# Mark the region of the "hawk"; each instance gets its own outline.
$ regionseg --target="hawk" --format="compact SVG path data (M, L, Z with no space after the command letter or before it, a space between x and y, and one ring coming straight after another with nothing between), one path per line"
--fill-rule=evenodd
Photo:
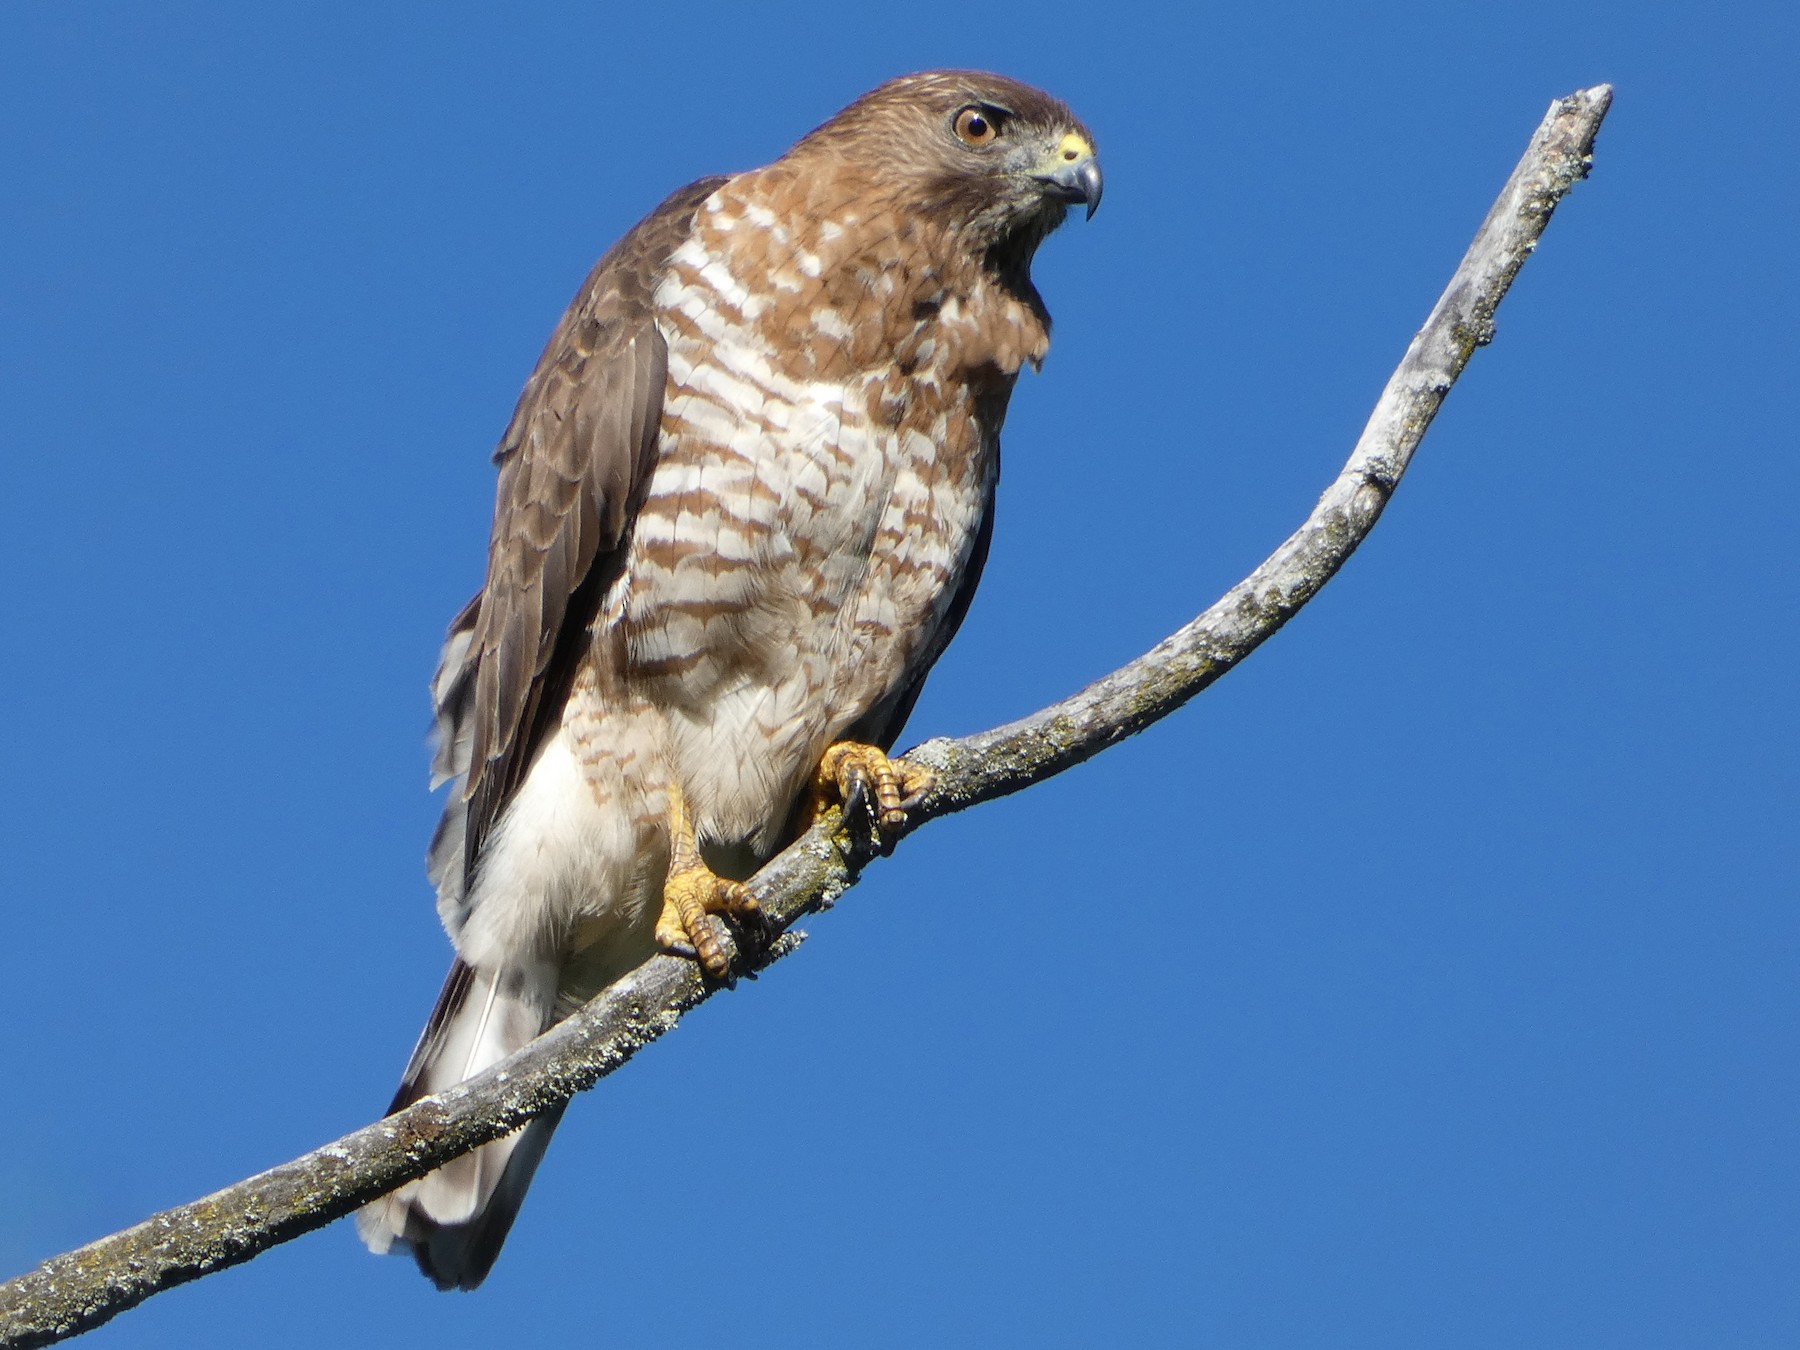
M485 586L452 624L434 683L437 782L454 785L428 857L440 913L458 953L390 1111L489 1068L660 948L692 956L712 978L729 973L713 914L754 922L757 906L740 882L790 838L809 805L834 798L891 834L929 782L923 771L887 759L928 673L962 620L989 549L1002 422L1019 369L1045 358L1051 322L1028 272L1036 249L1075 203L1096 209L1103 185L1091 134L1061 101L1014 80L974 71L936 71L900 77L864 95L763 169L698 181L673 194L602 257L551 337L496 453L499 481ZM373 1251L405 1246L440 1288L475 1288L489 1272L557 1122L559 1109L364 1208L357 1226Z

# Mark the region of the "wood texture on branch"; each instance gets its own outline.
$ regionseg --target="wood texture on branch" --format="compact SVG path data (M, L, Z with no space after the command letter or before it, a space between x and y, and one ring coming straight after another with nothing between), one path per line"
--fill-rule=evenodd
M1241 661L1317 593L1374 527L1442 401L1477 348L1493 338L1495 310L1562 199L1587 172L1594 140L1612 97L1604 84L1554 103L1444 292L1390 379L1349 460L1304 523L1266 561L1204 613L1133 662L1062 702L1014 723L964 739L928 741L910 754L936 771L938 784L912 816L912 826L1033 784L1087 758L1169 714ZM352 1212L366 1202L502 1134L597 1082L678 1023L681 1015L716 992L687 960L658 955L514 1056L476 1077L283 1165L51 1260L0 1287L0 1348L40 1346L92 1329L157 1292L236 1264ZM759 971L799 945L788 925L838 899L872 855L835 817L821 822L761 870L750 884L780 936L761 950L743 952L739 969Z

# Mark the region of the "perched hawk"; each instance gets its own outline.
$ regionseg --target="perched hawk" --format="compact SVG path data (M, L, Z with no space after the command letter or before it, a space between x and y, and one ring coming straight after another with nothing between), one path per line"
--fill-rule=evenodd
M728 961L709 915L755 918L741 881L788 840L811 794L828 794L895 830L926 779L886 759L931 667L963 618L989 546L1001 426L1018 370L1045 357L1050 320L1028 274L1035 250L1075 202L1095 210L1103 185L1090 133L1060 101L1002 76L946 70L901 77L865 95L766 167L681 188L605 254L560 323L524 390L497 454L499 484L485 588L453 623L434 685L439 741L436 775L454 785L428 861L457 957L391 1109L452 1085L510 1054L661 946L723 976ZM474 1288L490 1271L561 1111L556 1111L363 1209L358 1228L376 1252L404 1243L439 1287Z

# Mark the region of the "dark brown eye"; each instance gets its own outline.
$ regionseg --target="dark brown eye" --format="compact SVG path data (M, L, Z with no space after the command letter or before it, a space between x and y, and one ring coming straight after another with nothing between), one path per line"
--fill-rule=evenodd
M981 108L972 106L961 109L954 118L953 129L961 141L972 146L981 146L991 143L998 136L998 129L993 118Z

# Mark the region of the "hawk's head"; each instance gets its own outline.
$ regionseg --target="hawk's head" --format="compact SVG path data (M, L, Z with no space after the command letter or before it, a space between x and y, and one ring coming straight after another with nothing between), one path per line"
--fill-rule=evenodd
M1063 102L1018 81L985 72L950 70L907 74L867 93L798 143L792 157L834 156L869 175L873 185L904 193L911 208L934 214L979 246L1029 258L1038 243L1062 221L1070 204L1084 204L1090 217L1101 202L1102 178L1091 133Z

